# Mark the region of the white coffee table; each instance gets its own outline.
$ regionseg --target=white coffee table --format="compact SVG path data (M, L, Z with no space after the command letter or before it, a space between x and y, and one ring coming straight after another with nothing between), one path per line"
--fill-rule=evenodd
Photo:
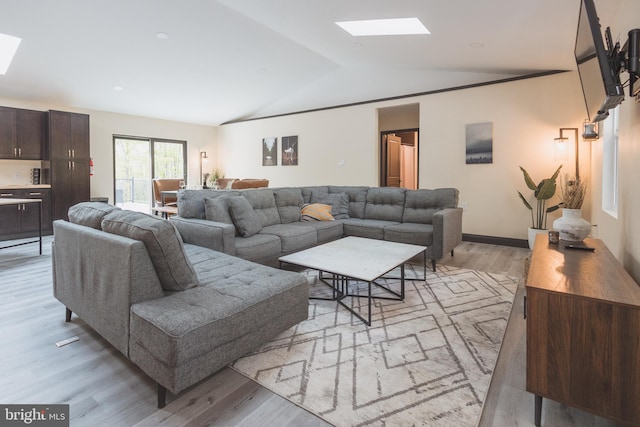
M351 236L278 258L281 264L287 263L313 269L318 270L321 278L323 272L330 273L332 277L331 285L334 299L369 326L371 325L371 313L372 299L389 299L404 300L405 263L412 258L422 253L424 254L423 262L426 276L426 247L422 246L356 237ZM401 267L401 290L399 294L375 281L399 266ZM347 297L366 297L368 301L368 315L366 319L342 301ZM368 283L368 295L354 295L349 293L349 279ZM372 296L371 291L373 285L378 286L397 297Z

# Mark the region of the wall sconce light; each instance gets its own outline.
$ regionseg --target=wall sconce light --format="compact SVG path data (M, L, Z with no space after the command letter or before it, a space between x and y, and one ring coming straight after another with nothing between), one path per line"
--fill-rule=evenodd
M559 128L559 137L554 138L556 155L558 155L562 152L564 152L564 159L566 159L566 153L568 149L567 145L569 138L564 136L564 131L574 131L575 151L575 173L576 181L580 181L579 172L579 149L578 128Z
M203 174L203 163L207 161L208 157L206 152L202 151L204 152L200 152L200 180L202 183L202 188L206 188L206 179Z
M583 125L583 131L582 138L585 140L595 140L599 139L598 124L598 122L593 123L589 123L586 119Z

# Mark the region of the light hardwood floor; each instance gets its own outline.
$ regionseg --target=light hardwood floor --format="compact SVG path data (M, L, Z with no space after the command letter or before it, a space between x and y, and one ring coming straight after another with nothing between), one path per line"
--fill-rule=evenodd
M157 410L155 383L93 331L80 319L74 316L71 323L64 323L64 308L52 295L50 236L46 237L42 256L38 255L37 244L0 250L0 332L2 339L0 350L0 403L70 403L71 426L292 426L329 426L324 421L230 369L226 368L176 397L169 395L167 407ZM533 396L525 391L525 322L522 317L523 286L521 282L518 291L502 348L480 422L481 426L533 426ZM454 257L445 257L441 263L464 268L522 276L523 260L530 252L524 249L465 242L456 249ZM611 422L545 399L542 420L544 426L617 426ZM54 343L73 336L81 338L77 342L58 348Z

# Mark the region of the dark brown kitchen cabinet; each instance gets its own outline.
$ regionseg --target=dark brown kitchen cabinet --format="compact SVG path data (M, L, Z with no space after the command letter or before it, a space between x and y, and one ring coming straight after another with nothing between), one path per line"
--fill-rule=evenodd
M90 160L89 145L89 115L57 111L49 111L49 128L50 177L52 189L53 209L52 213L53 219L68 219L67 212L70 206L80 202L90 200L89 164Z
M46 157L46 152L43 148L45 139L45 133L46 113L41 111L37 111L4 107L0 107L0 158L5 159L34 160L40 160Z
M51 189L28 189L6 190L0 189L0 198L5 199L42 199L41 204L35 203L4 206L0 206L0 240L5 240L37 236L39 227L39 215L38 210L42 208L42 230L43 234L51 234L52 229L51 210Z

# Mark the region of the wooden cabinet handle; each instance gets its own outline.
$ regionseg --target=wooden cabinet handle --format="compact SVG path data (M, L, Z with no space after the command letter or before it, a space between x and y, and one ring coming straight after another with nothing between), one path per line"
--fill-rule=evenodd
M30 192L29 194L32 196L40 196L43 194L39 192Z
M14 148L14 157L18 157L17 150L17 148Z
M0 197L12 197L13 195L13 193L0 193Z
M18 148L18 157L21 157L21 148Z

